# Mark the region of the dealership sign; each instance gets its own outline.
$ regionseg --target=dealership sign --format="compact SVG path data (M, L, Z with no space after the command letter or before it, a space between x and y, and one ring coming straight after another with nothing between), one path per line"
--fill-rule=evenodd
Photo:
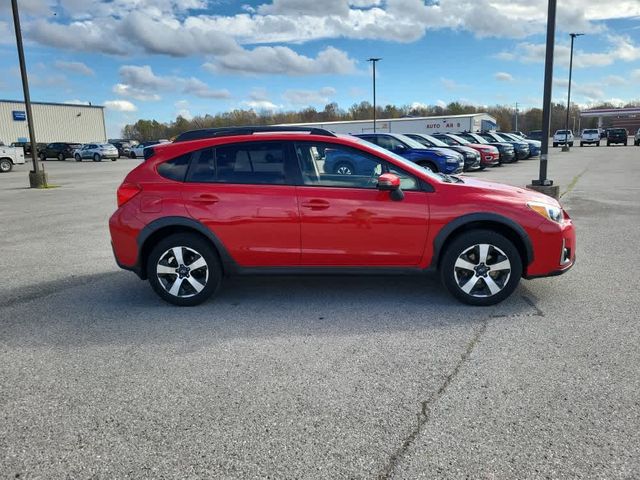
M24 111L12 111L13 119L15 121L26 121L26 112Z

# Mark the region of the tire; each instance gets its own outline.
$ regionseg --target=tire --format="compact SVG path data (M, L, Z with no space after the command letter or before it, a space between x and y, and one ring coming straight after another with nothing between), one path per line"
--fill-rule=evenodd
M136 159L137 157L135 153L136 152L131 151L129 155L131 159Z
M441 279L444 285L451 294L463 303L478 306L489 306L499 303L511 295L519 283L522 273L522 260L518 251L512 242L498 233L488 230L473 230L464 233L454 238L441 257L440 268ZM510 268L492 271L485 268L498 264ZM481 262L479 257L484 252L485 260ZM468 269L461 265L478 268L478 270ZM485 279L491 279L490 283Z
M116 157L117 158L112 158L111 161L113 162L117 161L118 158Z
M349 162L343 161L339 161L335 166L333 170L334 170L333 174L344 175L354 175L355 173L355 169L353 165Z
M64 161L66 160L64 155L61 153L59 153L57 157L58 161Z
M569 147L573 147L574 146L574 142L569 142Z
M607 145L608 147L612 145L611 144L608 140L607 142Z
M39 155L40 161L46 161L46 155L43 153Z
M553 146L555 149L558 145L558 143L554 142L553 141Z
M417 164L422 167L430 170L435 173L437 173L440 171L439 170L433 163L429 162L422 162Z
M154 290L161 298L169 303L180 306L195 306L205 301L217 291L220 285L222 277L222 268L217 253L208 240L196 234L186 233L179 233L168 236L156 244L147 258L147 274L150 284ZM192 265L197 261L205 264L190 271L184 266ZM181 262L178 261L174 252L178 249L183 258ZM157 273L160 266L167 273ZM177 270L182 267L183 271L179 274ZM197 275L192 274L197 271Z
M96 153L95 155L94 153L93 160L95 162L101 162L102 160L101 156L100 155Z
M580 144L580 147L584 147L584 143L582 141Z
M74 158L75 158L76 162L80 162L82 161L82 157L78 154L76 154Z
M4 158L0 160L0 173L6 173L10 172L13 168L13 164L11 160Z

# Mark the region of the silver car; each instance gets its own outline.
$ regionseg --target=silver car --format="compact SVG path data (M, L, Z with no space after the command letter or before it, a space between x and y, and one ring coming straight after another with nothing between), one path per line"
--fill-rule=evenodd
M90 144L86 144L75 151L74 156L75 160L79 162L85 159L91 159L96 162L100 162L104 159L110 159L115 162L118 159L119 155L117 148L111 144L99 143L94 143Z

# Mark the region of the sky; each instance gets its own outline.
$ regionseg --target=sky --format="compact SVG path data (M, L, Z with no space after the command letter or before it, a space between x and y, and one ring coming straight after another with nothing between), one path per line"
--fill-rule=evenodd
M260 110L296 110L309 106L320 109L332 101L344 108L372 97L371 67L366 58L381 57L377 70L377 104L441 104L457 101L478 105L517 104L523 109L542 106L547 0L269 0L247 1L215 0L19 0L32 101L104 104L109 137L118 137L123 126L142 118L167 122L182 114L185 118L240 108ZM605 101L620 103L640 99L640 0L616 0L607 8L603 0L558 0L553 99L567 101L570 32L585 33L575 42L572 100L584 107ZM23 99L9 0L0 0L0 72L0 99Z

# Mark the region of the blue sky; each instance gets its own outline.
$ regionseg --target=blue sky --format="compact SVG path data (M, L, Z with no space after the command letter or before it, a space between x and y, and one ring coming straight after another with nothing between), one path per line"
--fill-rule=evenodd
M383 104L441 104L456 100L479 105L519 103L523 108L541 106L546 0L270 0L237 2L221 0L20 0L33 101L88 102L107 106L108 135L117 136L123 125L146 117L168 122L180 114L190 116L239 108L269 109L299 109L309 105L320 108L332 100L344 108L371 97L371 77L366 58L373 56L384 58L378 65L378 103ZM615 9L604 9L600 0L560 0L558 10L554 99L562 100L567 94L569 32L585 32L575 43L573 100L585 106L603 101L618 103L640 98L640 0L617 0ZM0 98L22 99L13 29L8 2L0 6L0 70L8 73L0 77Z

